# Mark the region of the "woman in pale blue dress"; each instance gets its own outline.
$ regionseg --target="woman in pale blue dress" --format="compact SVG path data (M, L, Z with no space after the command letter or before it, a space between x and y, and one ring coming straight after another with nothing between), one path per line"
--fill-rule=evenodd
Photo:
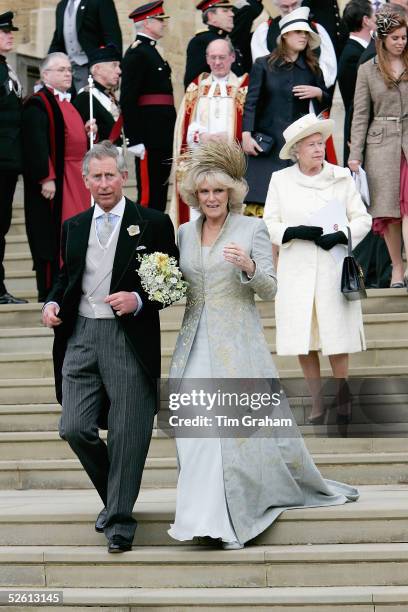
M244 156L239 146L225 143L207 143L192 153L182 185L183 199L201 212L200 218L179 227L180 268L189 284L186 308L170 370L170 379L274 379L278 377L263 331L262 323L255 305L255 293L262 299L271 300L276 292L276 280L272 260L272 249L267 228L261 219L245 217L240 214L247 187L243 177L245 170ZM292 428L291 437L275 432L268 437L178 437L176 441L180 471L177 488L176 517L168 533L175 539L184 541L206 536L221 540L225 549L239 548L270 526L283 510L296 507L337 505L358 499L358 491L349 485L322 479L300 435ZM275 415L292 416L285 396Z

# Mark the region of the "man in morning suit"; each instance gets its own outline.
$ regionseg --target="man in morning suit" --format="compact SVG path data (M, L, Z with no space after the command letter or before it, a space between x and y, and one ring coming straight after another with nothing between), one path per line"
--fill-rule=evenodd
M310 17L312 21L316 21L323 26L329 35L333 44L338 59L347 40L347 33L340 17L339 1L335 0L303 0L302 5L310 8Z
M373 6L369 0L352 0L346 5L343 16L343 21L350 34L347 42L340 57L338 68L338 82L345 109L344 136L344 166L347 162L349 153L348 141L350 141L350 136L352 112L359 60L363 52L368 46L371 40L371 33L376 30L375 13Z
M138 203L162 211L166 209L168 182L171 166L174 127L176 118L171 77L171 68L157 47L158 41L163 37L167 16L163 9L163 1L159 0L142 6L133 11L129 16L137 25L139 31L134 42L127 51L122 61L122 79L120 103L123 115L125 136L129 142L128 150L136 155L136 173L138 189Z
M13 25L13 13L9 11L0 15L0 304L15 304L27 302L13 296L7 292L4 282L5 278L5 272L3 262L5 251L5 237L9 230L12 216L12 206L18 175L22 167L21 133L22 111L22 90L18 77L7 61L5 56L13 49L13 32L19 29Z
M62 413L59 433L69 444L78 457L105 505L95 524L96 531L104 532L108 542L108 553L118 553L130 550L137 524L131 513L137 497L150 441L156 405L156 384L160 374L160 343L159 304L148 300L137 273L138 255L158 251L177 257L173 226L167 215L134 204L123 196L123 186L127 177L125 161L111 142L105 140L86 153L83 164L84 181L96 201L93 208L66 221L63 227L63 268L43 310L43 324L55 328L54 359L56 371L62 366ZM107 446L99 437L98 424L106 406L109 402Z
M197 32L188 45L187 50L186 69L184 79L185 90L192 81L202 73L211 71L206 60L206 49L213 40L229 37L234 47L236 58L231 70L238 76L242 76L251 69L252 63L250 43L251 39L251 30L254 20L261 14L263 9L262 0L248 0L237 10L231 1L219 0L203 0L198 3L196 8L202 11L202 18L206 28Z
M121 70L120 66L121 56L114 45L108 45L91 52L89 56L90 72L93 78L93 114L98 130L98 141L109 139L118 146L123 146L123 120L115 93L119 85ZM76 97L73 103L80 114L85 124L90 118L89 86L87 84Z
M63 52L67 54L73 66L73 86L77 92L88 83L89 53L103 45L113 43L122 54L122 36L114 0L60 0L56 8L56 27L48 53L55 52Z

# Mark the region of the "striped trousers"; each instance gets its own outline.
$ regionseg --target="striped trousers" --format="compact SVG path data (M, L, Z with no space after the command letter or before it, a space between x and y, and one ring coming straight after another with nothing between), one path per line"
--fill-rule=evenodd
M156 398L153 386L137 360L118 321L114 319L92 319L78 316L74 331L68 342L62 373L63 408L60 423L60 436L67 441L85 469L107 509L107 518L105 534L109 540L114 535L120 535L129 541L133 540L137 524L132 515L133 507L138 495L144 466L150 442L153 425ZM107 445L99 436L98 419L107 396L110 402Z

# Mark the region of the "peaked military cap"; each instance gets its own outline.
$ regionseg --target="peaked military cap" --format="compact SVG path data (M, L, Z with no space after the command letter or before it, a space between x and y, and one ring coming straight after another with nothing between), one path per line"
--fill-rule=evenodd
M14 26L12 21L14 16L14 14L11 10L2 14L0 14L0 29L4 31L18 31L19 29L20 28Z
M232 2L220 0L203 0L197 4L196 8L201 11L204 12L209 9L212 8L234 8L234 4Z
M170 18L165 13L163 6L163 0L159 0L157 1L148 3L139 7L129 14L129 18L132 19L135 23L149 18L164 19Z

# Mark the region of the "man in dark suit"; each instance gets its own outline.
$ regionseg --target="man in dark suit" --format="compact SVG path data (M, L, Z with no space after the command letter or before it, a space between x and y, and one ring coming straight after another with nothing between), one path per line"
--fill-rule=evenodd
M340 57L338 68L338 82L345 109L344 138L344 164L347 163L349 151L348 142L350 139L352 108L356 83L359 60L363 52L369 45L371 38L371 33L375 31L376 27L375 18L375 12L370 0L352 0L346 5L343 16L343 21L349 33L349 38Z
M160 372L160 344L159 303L150 301L142 287L138 273L138 255L158 251L177 257L172 223L167 215L134 204L123 196L122 188L127 177L125 162L113 144L105 140L86 153L83 166L85 182L96 202L93 208L66 221L63 227L63 268L43 310L43 323L55 329L54 355L56 370L62 366L62 414L59 432L77 455L105 505L95 524L96 531L104 531L110 554L131 550L136 524L131 514L139 491L145 461L149 446L156 407L156 387ZM99 438L98 424L107 401L110 405L108 417L108 445Z
M121 56L114 45L108 45L91 52L89 56L90 71L93 78L93 117L98 128L98 141L109 139L118 146L123 146L123 120L115 93L119 85L121 70L120 66ZM85 124L90 118L90 99L89 88L87 84L75 98L73 103L80 114Z
M325 28L331 39L336 53L337 59L340 55L347 40L347 33L341 20L340 15L339 4L337 0L303 0L302 5L310 8L310 19L319 23Z
M247 0L245 4L237 10L232 2L220 0L202 0L197 4L197 9L202 11L203 19L206 28L197 32L188 44L185 76L184 81L185 89L197 77L203 72L212 72L206 61L206 50L209 44L215 39L229 37L234 46L236 59L231 69L237 76L241 76L250 70L252 63L250 44L251 40L251 30L253 22L263 11L262 0Z
M16 304L26 302L13 296L7 292L4 282L5 274L3 263L5 251L5 237L9 230L12 216L12 206L18 175L22 168L21 131L22 113L22 90L18 77L7 61L5 56L13 49L13 32L19 29L13 25L13 13L9 11L0 15L0 304Z
M73 66L73 86L77 92L87 84L88 74L88 54L102 45L113 43L121 54L122 50L122 37L114 0L60 0L56 8L56 27L48 53L59 51L67 54Z
M136 173L138 189L138 203L162 211L166 208L168 184L171 166L174 127L176 119L170 66L163 56L162 50L158 48L158 42L164 35L167 16L163 9L163 0L158 0L139 7L128 16L141 28L134 42L125 53L122 64L122 79L120 103L123 115L125 135L129 142L128 150L136 156Z

